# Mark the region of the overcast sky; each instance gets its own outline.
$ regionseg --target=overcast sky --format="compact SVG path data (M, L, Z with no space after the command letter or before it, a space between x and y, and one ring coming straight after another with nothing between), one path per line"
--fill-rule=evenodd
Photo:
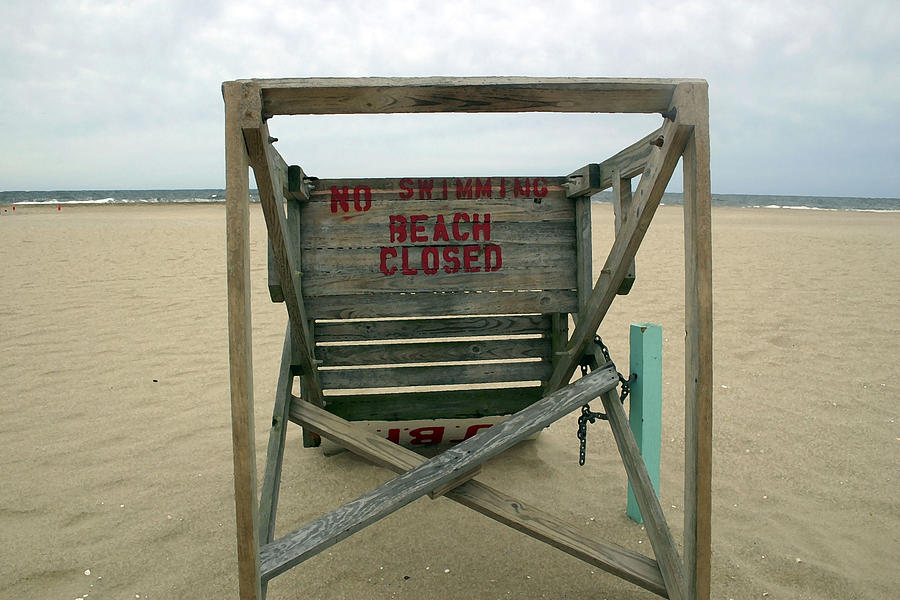
M835 2L603 1L504 2L497 0L438 2L349 1L243 2L184 1L62 2L3 0L0 11L0 190L197 188L224 187L224 132L221 81L250 77L492 75L706 78L710 84L713 193L735 193L899 197L900 189L900 1ZM598 162L660 125L659 115L406 115L274 118L269 123L284 159L317 176L368 176L527 174L564 175L587 163ZM681 191L680 176L669 189Z

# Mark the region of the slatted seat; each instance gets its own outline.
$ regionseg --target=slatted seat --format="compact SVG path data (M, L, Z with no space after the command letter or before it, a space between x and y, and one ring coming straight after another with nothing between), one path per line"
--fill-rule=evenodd
M590 263L577 258L590 255L590 202L567 197L567 177L499 177L308 180L308 194L286 211L295 263L301 265L300 286L314 344L325 409L348 420L374 422L375 431L395 441L416 445L459 441L539 400L554 368L554 353L564 350L568 329L568 314L578 309L578 281L590 281ZM286 183L285 196L297 198L304 175L299 167L280 168L279 180ZM284 300L274 257L270 251L269 290L274 301Z

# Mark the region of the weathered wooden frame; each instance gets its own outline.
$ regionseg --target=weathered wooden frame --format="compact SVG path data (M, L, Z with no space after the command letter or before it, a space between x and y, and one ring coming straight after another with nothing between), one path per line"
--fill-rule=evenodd
M224 82L226 137L226 212L229 345L238 567L241 599L263 598L266 580L343 537L422 495L445 496L669 599L710 597L712 401L712 303L708 98L706 81L680 79L522 78L475 78L270 79ZM590 295L583 293L575 330L557 362L545 398L505 422L430 460L380 438L362 433L349 423L321 409L322 395L297 273L285 235L284 164L270 144L266 120L273 115L423 112L541 112L662 113L663 127L603 162L586 166L570 176L569 196L587 202L590 194L612 186L617 206L617 236ZM598 371L567 386L582 357L595 351L591 341L617 292L624 289L636 253L679 158L684 172L685 299L685 480L683 561L679 556L615 391L610 369L597 360ZM600 395L657 557L656 561L607 542L590 540L565 523L471 479L481 463L526 434ZM339 520L336 528L321 519L279 540L272 542L286 420L290 419L404 475L328 515ZM254 437L250 302L248 169L253 166L289 319L277 394L262 501L258 503ZM305 402L294 402L290 389L292 363L299 366ZM642 176L633 198L629 180Z

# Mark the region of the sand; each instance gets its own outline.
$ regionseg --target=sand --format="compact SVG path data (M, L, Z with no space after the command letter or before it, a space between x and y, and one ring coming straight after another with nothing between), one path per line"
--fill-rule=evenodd
M65 206L0 211L0 598L225 598L237 594L226 333L224 210L222 205ZM714 210L715 358L715 436L713 510L713 598L888 598L900 588L900 426L900 334L900 214L740 209ZM444 499L424 498L273 581L269 598L649 598L656 597ZM597 424L589 432L587 466L578 468L573 415L486 465L483 480L555 511L586 531L649 554L645 533L625 516L625 477L608 430ZM638 280L630 296L618 299L601 329L616 360L627 361L627 324L649 320L662 324L665 341L662 504L679 540L682 516L683 262L680 208L662 206L638 256ZM387 480L392 474L347 454L329 457L299 445L299 427L290 427L278 530L281 534ZM264 227L258 205L252 208L257 447L262 461L284 325L285 309L266 296ZM608 205L595 208L595 259L600 264L613 226Z

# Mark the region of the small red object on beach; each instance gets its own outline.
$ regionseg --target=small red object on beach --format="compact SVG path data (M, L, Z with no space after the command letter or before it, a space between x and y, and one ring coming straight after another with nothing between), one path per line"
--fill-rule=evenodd
M61 206L59 205L57 206L59 212L61 210Z

